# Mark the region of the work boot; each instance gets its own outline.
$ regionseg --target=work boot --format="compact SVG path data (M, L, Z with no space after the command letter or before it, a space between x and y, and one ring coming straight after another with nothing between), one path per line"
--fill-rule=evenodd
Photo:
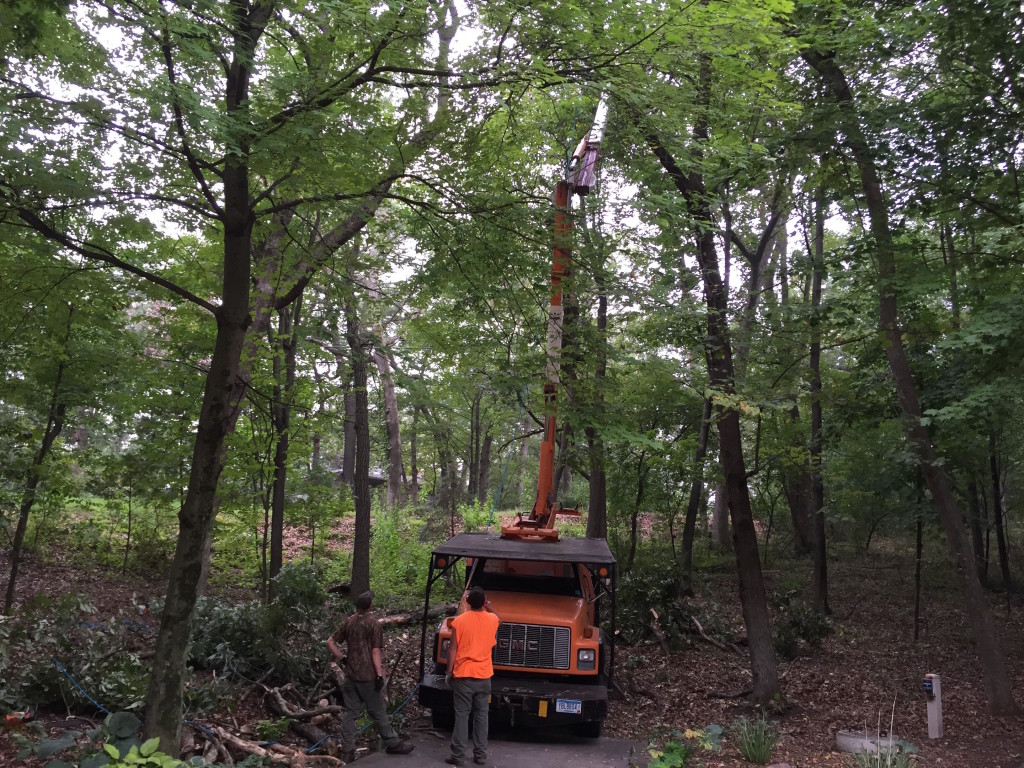
M386 752L389 754L405 755L410 753L414 750L414 746L410 741L404 740L386 748Z

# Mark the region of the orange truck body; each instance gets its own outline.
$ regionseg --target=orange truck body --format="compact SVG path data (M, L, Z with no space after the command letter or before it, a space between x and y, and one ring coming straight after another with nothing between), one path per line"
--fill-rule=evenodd
M598 736L605 718L614 665L615 562L604 540L565 538L549 541L496 538L486 534L460 534L436 548L432 556L422 632L420 702L431 710L434 724L442 729L451 726L452 696L445 681L452 617L444 617L434 629L432 643L427 638L430 587L456 567L465 588L456 613L466 611L465 592L472 586L482 586L501 621L492 658L495 674L492 681L491 710L515 722L573 726L581 735Z

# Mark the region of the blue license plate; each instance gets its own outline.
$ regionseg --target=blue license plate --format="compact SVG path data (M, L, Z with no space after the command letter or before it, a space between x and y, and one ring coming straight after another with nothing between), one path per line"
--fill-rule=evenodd
M581 714L582 710L582 703L580 700L558 699L556 701L556 712L560 713L577 714Z

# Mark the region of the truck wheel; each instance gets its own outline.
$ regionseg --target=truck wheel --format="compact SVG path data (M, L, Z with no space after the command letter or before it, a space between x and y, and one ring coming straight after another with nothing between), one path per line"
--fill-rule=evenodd
M602 732L603 721L587 721L574 724L574 730L577 736L587 738L597 738L601 736Z
M431 711L432 726L436 729L446 731L451 731L454 726L454 711L451 707L435 706Z

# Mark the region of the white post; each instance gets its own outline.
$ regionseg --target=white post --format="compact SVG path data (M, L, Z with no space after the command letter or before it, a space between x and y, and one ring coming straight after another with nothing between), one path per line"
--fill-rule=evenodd
M942 737L943 733L941 693L941 683L939 675L930 673L925 675L923 686L927 696L928 735L930 739L938 739Z

